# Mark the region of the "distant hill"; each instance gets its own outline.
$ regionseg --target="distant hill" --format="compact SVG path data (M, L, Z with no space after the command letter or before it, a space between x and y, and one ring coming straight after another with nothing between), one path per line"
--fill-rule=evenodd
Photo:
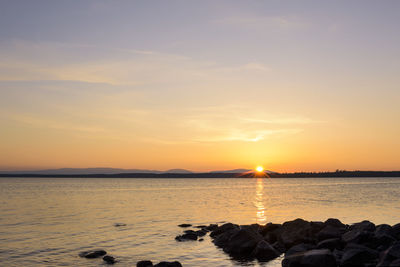
M29 174L52 175L76 175L81 174L85 175L100 174L115 174L138 173L153 173L157 174L168 173L180 173L178 174L193 173L187 170L181 169L172 169L165 171L154 170L138 169L130 169L108 168L61 168L59 169L33 170L31 171L0 171L0 174Z
M251 169L235 169L231 170L226 170L212 171L209 173L241 173L252 172L255 170ZM266 170L264 170L265 173L277 173L272 171Z

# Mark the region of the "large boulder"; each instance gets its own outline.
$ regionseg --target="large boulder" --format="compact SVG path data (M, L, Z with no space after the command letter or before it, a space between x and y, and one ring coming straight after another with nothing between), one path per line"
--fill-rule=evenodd
M371 265L375 266L377 264L378 256L378 252L374 250L364 246L355 244L350 244L345 247L343 255L341 259L340 266L345 267L353 267L360 266Z
M280 229L280 234L278 237L278 241L282 244L288 249L293 246L302 243L313 243L314 241L310 222L300 219L296 219L296 220L285 222Z
M352 243L363 244L367 243L373 238L373 234L372 232L358 229L354 229L347 232L342 235L342 241L345 243Z
M227 223L220 226L215 229L210 233L210 237L215 237L229 230L236 229L240 228L239 227L238 225L230 223Z
M214 237L213 243L217 246L222 248L226 246L230 240L232 236L240 230L239 228L234 228L217 235L219 236Z
M329 226L328 225L338 228L344 228L348 227L339 220L339 219L334 218L331 218L327 219L324 223L325 226Z
M282 262L282 267L336 267L336 260L331 251L327 249L314 249L316 250L311 250L294 254L290 256L286 256Z
M256 258L260 261L269 261L278 257L281 253L278 251L272 246L267 242L264 240L262 240L258 242L255 248L252 253L252 256Z
M400 241L400 223L393 225L392 228L393 233L398 241L399 239Z
M103 257L103 261L104 261L108 264L112 264L116 263L116 261L114 257L108 255Z
M271 223L267 223L265 226L261 226L259 230L259 233L264 236L271 232L275 231L275 230L280 228L281 226L281 224L275 224L270 222Z
M373 223L367 220L364 220L364 221L357 223L354 224L349 227L349 230L369 231L371 232L375 231L376 227Z
M332 251L336 249L339 250L340 250L343 248L343 244L340 238L332 238L330 239L326 239L318 243L317 246L318 249L328 249Z
M345 228L333 226L334 225L327 224L322 230L317 233L316 237L319 242L327 239L338 238L340 238L344 232L345 230Z
M291 247L290 249L286 251L285 256L285 257L289 257L289 256L305 252L309 250L311 250L315 248L315 246L311 244L302 243Z
M138 262L137 261L136 267L153 267L153 263L151 261L147 260L143 260Z
M253 229L249 227L250 228L242 228L231 236L229 240L223 248L224 251L235 257L248 257L250 253L254 250L256 246L263 238L258 232Z

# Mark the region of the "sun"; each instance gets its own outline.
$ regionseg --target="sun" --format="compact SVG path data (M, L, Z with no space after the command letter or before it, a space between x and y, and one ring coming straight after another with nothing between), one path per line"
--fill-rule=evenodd
M264 171L264 168L262 166L258 166L254 169L259 173L260 173Z

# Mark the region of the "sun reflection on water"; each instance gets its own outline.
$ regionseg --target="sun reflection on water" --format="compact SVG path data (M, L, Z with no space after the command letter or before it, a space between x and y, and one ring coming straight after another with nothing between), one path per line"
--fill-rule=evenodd
M265 207L263 203L263 199L264 179L262 178L258 178L257 180L256 189L255 202L254 202L256 209L256 223L261 224L265 224L266 222Z

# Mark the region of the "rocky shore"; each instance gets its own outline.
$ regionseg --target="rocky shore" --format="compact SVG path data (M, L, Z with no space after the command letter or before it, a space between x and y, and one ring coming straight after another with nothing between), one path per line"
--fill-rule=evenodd
M233 258L239 260L252 260L256 259L262 262L270 261L284 254L284 258L282 262L283 267L364 267L375 266L379 267L400 266L400 223L392 226L386 224L376 225L369 221L364 221L350 225L343 224L340 220L331 218L323 222L306 221L302 219L298 219L280 224L269 223L265 225L254 224L250 225L239 225L231 223L226 223L222 225L195 226L196 230L185 230L183 234L176 237L176 241L194 241L208 233L209 233L213 243ZM181 227L191 227L188 225L181 225Z

